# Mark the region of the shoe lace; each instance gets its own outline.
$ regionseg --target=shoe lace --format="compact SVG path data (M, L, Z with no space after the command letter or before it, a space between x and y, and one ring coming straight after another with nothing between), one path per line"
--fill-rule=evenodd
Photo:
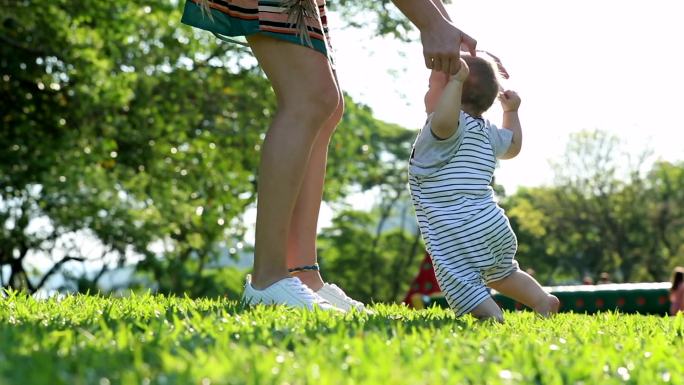
M355 306L360 306L364 305L360 302L351 298L340 288L335 284L329 284L329 285L335 292L335 293L344 298L344 300L354 305Z
M299 279L295 277L295 278L287 280L288 286L296 293L313 302L318 303L327 302L319 296L312 290L307 286L302 283Z

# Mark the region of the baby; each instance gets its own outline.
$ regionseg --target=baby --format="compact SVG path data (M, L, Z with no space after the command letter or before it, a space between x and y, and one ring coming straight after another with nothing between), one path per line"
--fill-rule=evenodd
M495 64L483 58L463 55L459 72L447 79L445 74L434 72L431 78L432 89L426 94L427 121L415 141L409 167L409 186L419 226L428 251L431 256L439 284L451 308L459 315L470 313L481 319L490 318L503 321L502 311L490 295L487 286L526 305L545 316L558 312L559 302L555 296L546 293L535 279L519 269L514 257L517 249L517 239L502 208L496 204L491 184L497 159L511 159L521 151L522 134L518 111L521 99L513 90L502 91L496 73ZM482 114L492 106L497 96L503 109L503 128L499 128L482 118ZM439 86L440 75L447 82Z

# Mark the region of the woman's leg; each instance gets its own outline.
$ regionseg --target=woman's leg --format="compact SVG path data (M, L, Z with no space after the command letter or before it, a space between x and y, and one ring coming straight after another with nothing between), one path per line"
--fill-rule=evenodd
M300 190L290 228L290 234L288 240L288 267L293 268L317 264L316 244L317 228L318 219L323 193L329 141L343 113L344 109L343 97L340 93L340 102L334 112L321 128L312 149L304 180ZM354 309L365 312L364 304L351 298L342 290L334 285L326 285L318 270L309 270L295 273L297 277L323 299L340 309L347 311Z
M343 96L340 92L340 101L335 111L324 124L321 128L312 149L305 175L297 200L290 227L290 232L288 240L288 253L287 263L289 268L313 265L317 262L316 246L317 226L323 192L329 143L332 135L343 114L344 108ZM319 271L306 271L297 273L297 277L314 291L320 290L324 283Z
M313 146L322 128L337 109L340 102L340 94L328 61L324 55L309 48L260 35L248 36L248 42L261 67L270 81L278 100L278 109L263 142L259 174L254 268L252 286L256 289L263 289L280 280L289 276L287 270L287 253L289 232L298 196L307 171Z

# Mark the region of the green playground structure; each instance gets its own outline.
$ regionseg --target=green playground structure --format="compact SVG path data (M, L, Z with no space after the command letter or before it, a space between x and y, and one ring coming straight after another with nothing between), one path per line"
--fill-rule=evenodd
M546 291L558 297L561 303L559 312L570 312L591 314L603 311L618 311L622 313L631 313L668 315L670 303L669 296L670 282L649 283L611 284L585 285L557 286L543 287ZM493 299L505 310L523 310L527 307L512 299L492 290ZM436 306L449 307L442 293L422 296L424 307Z

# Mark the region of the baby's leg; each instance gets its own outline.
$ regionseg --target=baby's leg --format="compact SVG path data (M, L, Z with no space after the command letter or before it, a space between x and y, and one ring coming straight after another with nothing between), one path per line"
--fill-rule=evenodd
M503 315L501 310L491 296L480 276L474 269L468 273L460 275L452 275L445 269L440 268L440 264L438 260L435 270L438 282L450 306L458 316L468 313L481 320L492 319L499 322L503 322Z
M557 313L560 303L558 298L545 292L535 279L523 271L517 270L507 277L497 281L489 282L488 286L505 295L531 308L543 316L547 316L551 314Z
M485 300L474 308L470 313L475 317L481 320L486 320L491 319L500 322L504 322L502 311L495 301L490 297Z

